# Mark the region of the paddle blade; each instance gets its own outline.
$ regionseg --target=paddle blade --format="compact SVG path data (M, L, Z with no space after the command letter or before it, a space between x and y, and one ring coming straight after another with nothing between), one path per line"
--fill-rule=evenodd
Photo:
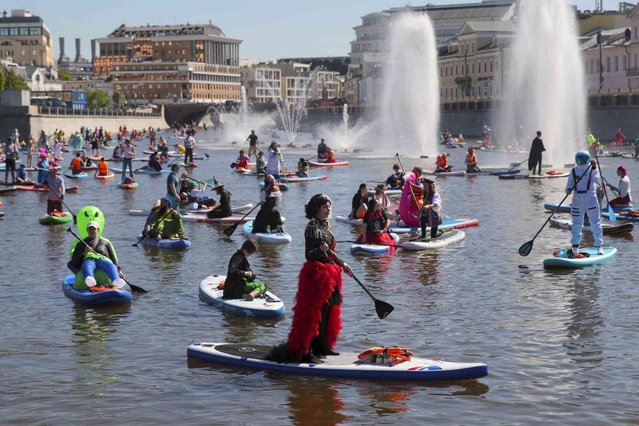
M134 293L148 293L148 291L138 286L132 284L127 281L127 283L131 289Z
M379 318L379 319L383 319L387 317L394 309L394 307L390 304L386 302L376 299L375 300L375 306L377 314Z
M225 229L223 232L227 237L230 237L235 231L238 225L237 223L235 224L234 224Z
M524 257L529 255L532 249L533 245L533 240L527 242L520 247L518 251L520 255L520 256Z
M613 208L609 203L608 206L608 210L609 216L608 214L609 219L612 224L616 224L617 220L616 215Z

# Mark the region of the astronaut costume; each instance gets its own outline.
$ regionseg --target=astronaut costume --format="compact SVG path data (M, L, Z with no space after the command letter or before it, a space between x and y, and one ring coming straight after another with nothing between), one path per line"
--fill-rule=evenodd
M576 167L573 168L568 178L566 189L567 194L573 193L571 206L572 226L572 236L571 241L573 254L577 254L580 242L584 219L584 215L587 214L589 219L593 235L595 247L601 252L603 245L600 206L596 193L598 187L601 187L602 183L600 173L595 164L591 164L591 159L590 154L586 151L578 151L575 157Z

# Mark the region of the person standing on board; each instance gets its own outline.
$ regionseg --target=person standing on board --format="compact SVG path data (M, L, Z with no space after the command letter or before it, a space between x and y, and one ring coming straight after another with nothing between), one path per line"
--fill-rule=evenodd
M130 140L126 139L123 147L122 148L122 156L123 160L122 169L121 181L125 181L124 180L126 176L126 171L128 167L129 170L129 174L132 181L134 180L133 177L132 161L136 154L135 149Z
M591 157L588 151L582 150L576 153L575 158L576 165L572 170L569 175L566 187L566 194L574 193L571 204L572 228L572 236L571 240L572 248L568 250L567 254L569 258L573 258L580 257L579 252L579 245L581 241L581 235L584 222L584 216L587 214L590 223L595 245L599 254L603 254L603 243L600 205L597 196L597 188L602 186L601 176L596 163Z
M257 159L258 136L255 134L255 130L251 130L251 134L247 137L247 141L249 141L249 147L248 154L247 154L250 160L251 155L255 155Z
M542 135L541 131L537 131L535 139L533 140L528 160L528 169L533 175L536 167L538 170L537 175L541 175L542 158L542 154L545 150L541 137Z

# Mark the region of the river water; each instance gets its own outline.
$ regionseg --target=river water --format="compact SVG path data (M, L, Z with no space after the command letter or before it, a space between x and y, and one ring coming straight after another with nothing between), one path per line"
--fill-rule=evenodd
M517 254L518 246L532 238L545 219L543 202L558 202L563 196L564 179L502 181L489 176L439 178L436 182L449 217L478 217L482 225L468 229L463 242L431 253L398 252L392 257L351 257L348 243L338 244L338 251L378 298L396 306L393 314L379 321L372 302L352 279L344 277L343 327L336 350L358 352L372 345L407 345L416 355L463 362L486 362L490 375L477 381L435 384L395 383L291 376L187 362L186 349L192 341L274 343L284 340L289 329L297 276L303 261L304 204L314 193L327 192L334 201L334 214L347 213L358 183L383 179L390 173L393 159L365 158L365 154L339 154L352 165L324 171L329 180L295 185L285 194L281 209L294 242L281 247L263 247L249 259L256 273L285 301L287 312L282 320L256 320L226 314L198 300L198 284L210 273L225 273L229 258L244 240L239 229L229 241L222 238L223 226L192 223L184 224L194 246L184 253L132 247L145 219L126 214L131 208L148 208L165 193L165 177L138 176L139 189L130 192L117 189L115 180L105 184L89 179L79 182L80 192L66 196L67 205L76 210L89 203L99 206L107 217L104 235L112 240L129 281L150 291L122 309L80 308L62 294L61 285L72 237L63 226L44 227L36 221L46 207L45 195L27 192L2 196L6 216L0 222L3 238L0 268L2 294L0 356L0 417L2 424L179 424L200 425L229 423L270 425L291 424L509 424L639 424L636 390L639 339L637 291L632 277L639 258L632 236L605 240L619 249L616 259L597 267L567 273L545 272L540 264L555 248L568 246L570 232L547 227L536 240L532 253L524 259ZM199 136L210 156L192 175L200 180L215 177L232 191L234 203L257 202L257 178L237 175L228 167L239 147L214 148L211 132ZM639 169L633 160L602 159L603 172L613 180L615 166L624 162L636 187ZM526 155L479 153L479 161L505 164L521 161ZM333 222L334 232L339 240L352 240L357 236L350 225ZM312 154L283 148L287 165ZM432 168L433 159L404 159L404 166L423 165ZM462 165L463 151L452 152L452 163Z

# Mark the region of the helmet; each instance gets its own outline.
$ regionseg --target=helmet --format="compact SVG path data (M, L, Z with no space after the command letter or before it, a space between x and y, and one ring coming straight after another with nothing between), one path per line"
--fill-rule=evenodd
M588 151L582 150L581 150L577 152L575 156L575 160L576 164L581 165L586 165L591 161L591 157Z

